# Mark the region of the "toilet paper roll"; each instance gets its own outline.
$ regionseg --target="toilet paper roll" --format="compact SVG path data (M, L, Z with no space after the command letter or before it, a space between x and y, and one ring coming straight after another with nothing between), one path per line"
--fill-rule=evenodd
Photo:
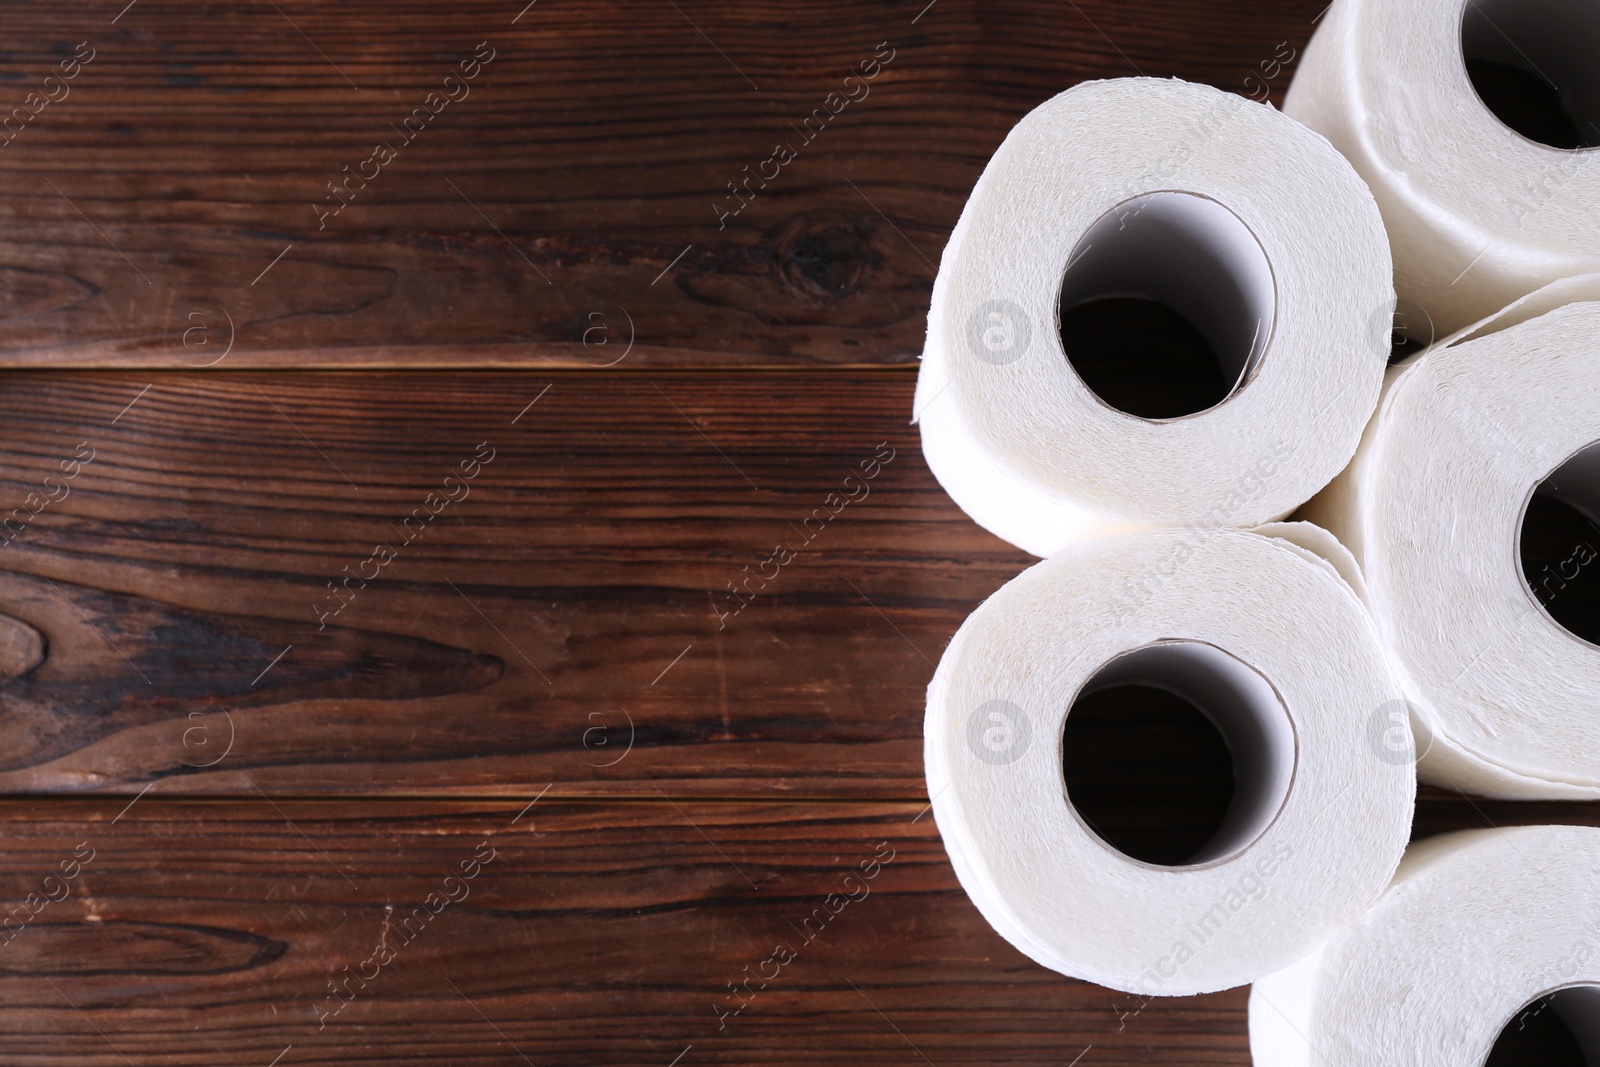
M1408 851L1393 884L1370 911L1305 958L1255 984L1249 1003L1251 1056L1256 1067L1459 1067L1483 1064L1505 1025L1526 1026L1526 1013L1557 1012L1592 1065L1600 1061L1600 828L1539 826L1459 833L1425 840Z
M1245 532L1200 528L1133 533L1073 546L1019 575L980 606L954 636L928 689L924 759L933 811L956 873L975 905L1000 935L1044 967L1110 987L1146 995L1184 995L1240 985L1283 966L1368 905L1388 883L1407 841L1416 785L1409 765L1389 759L1363 728L1373 709L1404 707L1363 606L1332 565L1298 544ZM1134 859L1105 842L1072 805L1063 777L1063 729L1077 697L1124 683L1150 686L1185 698L1207 715L1229 743L1236 785L1232 804L1213 838L1183 865L1165 866Z
M1586 274L1567 277L1546 285L1500 309L1467 327L1437 341L1440 348L1465 340L1497 332L1517 323L1529 320L1571 303L1600 300L1600 274ZM1411 361L1407 358L1395 364L1397 367Z
M1189 522L1245 527L1282 517L1326 484L1346 464L1376 401L1389 348L1393 300L1387 244L1373 199L1348 165L1325 141L1267 106L1198 84L1142 78L1084 83L1038 106L1011 131L981 176L947 245L935 284L914 406L928 464L952 498L979 524L1035 555L1049 555L1065 543L1118 531ZM1208 340L1234 390L1199 414L1149 420L1114 409L1092 391L1063 352L1057 312L1104 297L1152 298L1185 316Z
M1496 116L1474 86L1467 60L1493 80L1538 84L1567 111L1571 135L1590 147L1600 143L1600 72L1593 60L1600 43L1600 6L1568 0L1334 0L1302 56L1283 111L1327 137L1354 165L1380 205L1393 249L1395 282L1411 331L1431 319L1433 336L1443 336L1559 277L1600 270L1600 169L1595 148L1560 148L1526 136ZM1550 134L1516 120L1537 137Z
M1600 512L1600 301L1571 304L1443 348L1433 348L1395 374L1352 466L1301 513L1333 531L1360 561L1373 613L1410 696L1422 779L1468 792L1507 798L1600 798L1600 647L1567 630L1550 613L1581 594L1571 583L1600 580L1600 530L1590 525L1534 590L1524 574L1520 550L1523 517L1535 488L1542 486L1593 522Z

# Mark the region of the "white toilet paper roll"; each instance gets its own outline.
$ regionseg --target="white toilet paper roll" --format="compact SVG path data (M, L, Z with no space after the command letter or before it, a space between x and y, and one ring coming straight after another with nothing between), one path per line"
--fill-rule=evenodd
M1297 963L1256 983L1249 1006L1251 1054L1255 1067L1471 1067L1484 1063L1502 1029L1528 1009L1557 1011L1591 1064L1600 1062L1600 828L1541 826L1465 832L1429 839L1409 850L1392 885L1372 910Z
M1327 483L1347 462L1376 401L1388 352L1393 299L1386 238L1373 199L1344 160L1325 141L1272 109L1210 87L1144 78L1084 83L1040 105L1011 131L981 176L944 252L935 286L914 406L928 464L950 495L977 523L1035 555L1049 555L1066 543L1121 530L1190 522L1247 527L1283 516ZM1155 299L1184 316L1206 337L1233 386L1225 399L1200 413L1148 420L1112 408L1089 388L1063 352L1057 311L1111 296Z
M1540 487L1593 521L1600 520L1600 303L1584 301L1424 354L1394 375L1354 462L1302 515L1334 531L1360 561L1375 619L1410 694L1423 780L1475 793L1506 798L1600 798L1600 647L1567 630L1551 614L1574 581L1600 581L1600 528L1591 528L1534 591L1523 571L1520 548L1523 519L1534 491Z
M1572 303L1600 300L1600 274L1573 275L1551 283L1521 298L1451 335L1438 339L1437 343L1441 348L1465 340L1496 332Z
M1582 0L1334 0L1302 57L1285 102L1285 113L1323 134L1349 158L1377 198L1392 243L1396 287L1414 327L1431 317L1434 336L1443 336L1557 278L1600 269L1600 153L1594 148L1560 148L1524 135L1496 116L1475 88L1466 64L1494 64L1489 76L1546 83L1553 107L1558 98L1580 143L1600 146L1600 6ZM1550 137L1519 120L1532 134Z
M933 811L955 870L973 902L999 934L1046 968L1144 995L1188 995L1242 984L1285 965L1374 900L1388 881L1406 845L1416 785L1408 763L1393 760L1364 728L1375 709L1404 707L1363 606L1332 565L1296 544L1247 532L1198 527L1183 531L1138 532L1073 546L1018 576L987 600L955 634L929 687L924 757ZM1146 685L1181 696L1205 713L1229 744L1236 783L1232 806L1211 841L1180 867L1141 862L1117 850L1092 830L1068 797L1063 774L1063 729L1077 697L1124 684Z

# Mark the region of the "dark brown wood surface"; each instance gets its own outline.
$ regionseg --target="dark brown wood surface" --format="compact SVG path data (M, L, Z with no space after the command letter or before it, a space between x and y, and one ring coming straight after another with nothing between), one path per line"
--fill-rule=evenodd
M1293 67L1264 76L1282 41L1303 48L1322 0L694 5L683 3L96 3L7 5L0 72L0 542L0 1064L820 1064L1246 1064L1245 991L1147 1002L1042 970L993 934L959 889L927 809L920 754L923 692L945 642L972 608L1030 561L965 520L925 470L908 409L935 263L975 177L1015 119L1052 94L1089 77L1178 76L1280 101ZM1543 821L1600 823L1600 805L1492 803L1423 790L1416 832ZM494 55L411 142L395 130L483 41ZM812 940L801 927L850 871L892 852L860 898ZM797 129L862 62L891 53L869 86L809 141ZM788 138L797 156L736 215L727 185L759 167ZM401 148L342 208L327 187L387 139ZM37 114L24 103L81 55L94 54ZM766 987L748 983L781 942L796 955ZM877 467L861 499L837 503L864 463ZM468 883L445 880L486 847L495 852Z
M12 365L205 365L227 350L228 365L329 366L608 363L633 339L630 361L729 365L907 363L919 353L936 260L974 180L1008 128L1040 101L1086 78L1172 75L1280 100L1291 70L1265 80L1260 66L1308 37L1323 0L1163 0L1159 3L936 0L729 5L649 0L429 3L217 3L103 0L68 6L40 1L7 5L0 71L0 115L22 106L82 41L94 55L0 150L0 359ZM460 94L407 142L396 128L435 91ZM485 41L494 56L464 88L443 81ZM763 188L758 177L780 141L796 153ZM747 208L723 222L735 199L727 186L755 173ZM868 83L844 80L880 53L887 58ZM362 167L380 141L396 150L388 165Z
M1063 1063L1092 1045L1087 1063L1247 1063L1242 992L1148 1003L1044 972L991 932L960 891L928 816L920 762L921 695L945 640L979 601L1028 562L966 521L931 480L905 417L911 379L902 372L611 372L522 374L10 372L0 409L11 440L0 484L19 503L53 470L68 494L9 530L0 635L7 793L104 792L0 804L10 907L21 907L81 841L97 851L70 892L0 948L0 1025L22 1063L121 1062L105 1038L136 1063L258 1062L347 1061L634 1063L695 1045L693 1062L810 1063L842 1054L927 1055L934 1063ZM464 905L319 1033L328 980L369 959L390 907L410 909L485 837L508 854ZM898 851L881 885L800 961L720 1031L712 1004L734 1010L725 985L772 954L765 943L885 839ZM319 631L317 597L350 561L361 561L487 442L470 486ZM1543 821L1599 821L1595 805L1491 803L1424 790L1417 832ZM739 613L717 589L808 531L813 540ZM885 456L867 494L819 526L798 529L863 461ZM1148 839L1175 813L1159 799L1129 816ZM1200 773L1180 747L1163 774ZM537 819L509 822L534 797Z
M0 789L240 793L255 784L286 794L519 793L554 782L558 793L613 793L912 798L921 794L922 696L943 644L975 605L1030 561L974 526L952 505L922 464L905 373L784 373L320 374L207 372L146 376L12 372L0 401L12 448L0 456L0 493L18 505L83 444L94 456L0 551L0 609L29 640L0 692L6 744ZM493 455L426 527L413 518L463 461ZM781 542L797 552L792 562L764 566ZM396 553L384 566L371 561L379 545Z
M0 1001L7 1064L262 1064L439 1063L750 1064L812 1065L846 1056L892 1063L1049 1065L1078 1062L1129 1067L1156 1062L1245 1065L1245 990L1149 1001L1062 977L1035 965L993 934L957 884L924 803L641 802L628 799L495 803L304 801L262 793L229 801L96 798L17 800L0 803L8 898L55 897L0 933ZM1573 820L1573 805L1470 802L1427 790L1419 821L1430 830Z

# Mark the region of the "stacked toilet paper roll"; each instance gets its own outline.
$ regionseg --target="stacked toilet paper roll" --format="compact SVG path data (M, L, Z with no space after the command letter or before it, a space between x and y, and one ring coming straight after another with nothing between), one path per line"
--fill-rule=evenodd
M1422 779L1469 792L1509 798L1597 798L1600 790L1600 647L1565 628L1553 614L1584 569L1600 567L1600 395L1600 302L1571 303L1522 322L1516 311L1467 340L1431 350L1396 373L1350 469L1305 509L1305 516L1333 531L1360 561L1373 614L1409 693ZM1519 553L1524 516L1536 491L1561 501L1585 518L1567 551L1531 585Z
M1429 839L1409 850L1393 884L1371 910L1295 964L1256 983L1250 999L1250 1046L1255 1067L1318 1067L1325 1064L1380 1067L1460 1067L1485 1063L1503 1027L1525 1025L1528 1012L1550 1011L1559 1015L1589 1063L1600 1062L1600 828L1541 826L1467 832Z
M1567 113L1600 119L1600 80L1586 81L1593 56L1547 29L1562 24L1600 40L1600 9L1551 0L1336 0L1296 81L1289 108L1334 144L1273 111L1204 87L1142 79L1084 84L1038 107L1009 134L977 185L939 266L915 405L928 464L955 501L982 526L1045 559L999 590L955 634L928 689L924 756L935 817L961 884L993 928L1032 959L1054 970L1141 995L1189 995L1267 978L1252 1001L1252 1041L1259 1064L1481 1064L1513 1013L1550 1006L1600 1062L1600 830L1542 828L1424 842L1390 883L1408 836L1417 778L1494 797L1600 798L1600 637L1567 629L1549 598L1600 556L1600 172L1587 169L1599 149L1540 146L1478 100L1473 79L1533 63L1521 40L1565 72L1560 92ZM1070 773L1087 703L1128 685L1161 692L1199 710L1223 737L1235 776L1233 798L1210 840L1173 863L1133 856L1094 823ZM1225 372L1222 393L1189 411L1136 411L1080 363L1068 322L1099 301L1161 303L1192 324ZM1553 498L1588 528L1546 581L1525 574L1524 515ZM1389 370L1392 243L1408 332L1438 345ZM1473 988L1429 960L1466 951ZM1373 183L1376 202L1334 145Z
M942 257L914 405L928 464L950 495L979 525L1041 557L1076 540L1144 527L1193 523L1244 527L1282 517L1323 487L1348 462L1378 396L1389 345L1393 298L1387 241L1372 196L1329 143L1270 108L1215 89L1181 82L1139 78L1081 84L1034 109L1005 139L977 184ZM1182 417L1146 418L1118 410L1097 396L1076 370L1060 339L1060 310L1116 296L1158 300L1193 322L1216 354L1230 387L1219 404Z
M1600 42L1600 6L1570 0L1334 0L1302 57L1285 103L1285 113L1326 136L1352 163L1378 199L1393 247L1396 288L1409 321L1424 341L1448 334L1551 281L1600 269L1600 148L1600 68L1594 61ZM1474 82L1497 100L1496 82L1533 99L1532 117L1500 108L1521 131L1491 110Z
M1046 967L1115 988L1150 995L1190 994L1240 985L1286 964L1363 910L1385 887L1405 847L1416 787L1411 768L1374 748L1363 724L1378 709L1404 706L1358 597L1328 562L1289 538L1199 527L1122 535L1070 548L1024 572L986 601L952 638L928 691L924 756L934 815L959 879L988 922L1017 948ZM1213 722L1231 749L1236 786L1232 803L1213 839L1179 866L1134 860L1101 838L1074 806L1063 779L1063 728L1076 699L1106 687L1129 684L1156 687L1188 700Z

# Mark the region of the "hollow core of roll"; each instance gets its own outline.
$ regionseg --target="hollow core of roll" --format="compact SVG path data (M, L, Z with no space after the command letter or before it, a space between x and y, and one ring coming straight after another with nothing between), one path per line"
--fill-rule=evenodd
M1518 534L1518 547L1525 583L1534 600L1552 621L1580 640L1600 646L1600 442L1578 451L1533 488L1525 504Z
M1269 345L1275 320L1276 294L1270 262L1255 235L1231 210L1209 197L1178 191L1158 191L1135 197L1113 207L1086 231L1066 260L1058 304L1058 328L1065 357L1087 387L1111 408L1148 420L1163 421L1195 414L1221 404L1247 384Z
M1600 1067L1600 985L1574 985L1541 995L1522 1007L1507 1021L1483 1062L1483 1067L1520 1067L1534 1062L1544 1067Z
M1461 29L1462 54L1468 77L1481 101L1500 121L1528 139L1557 148L1574 149L1600 146L1600 72L1594 58L1600 54L1600 7L1589 0L1468 0L1463 9Z
M1242 852L1272 824L1288 795L1297 757L1293 724L1279 694L1261 674L1229 653L1204 642L1169 639L1123 653L1095 672L1074 698L1061 737L1064 787L1069 807L1108 846L1133 860L1168 867L1197 866L1221 861ZM1171 820L1183 828L1168 835L1122 821L1129 810ZM1182 717L1186 705L1213 728L1197 732Z

